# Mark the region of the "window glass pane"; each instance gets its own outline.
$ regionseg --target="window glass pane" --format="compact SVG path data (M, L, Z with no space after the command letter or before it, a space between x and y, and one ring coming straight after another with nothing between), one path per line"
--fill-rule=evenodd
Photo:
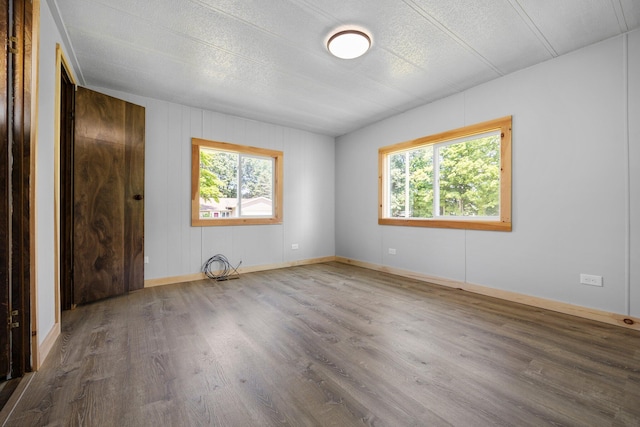
M446 216L471 217L475 216L488 217L495 217L499 216L500 188L500 133L449 145L442 146L438 149L439 153L439 215Z
M389 178L390 186L389 190L390 212L390 217L423 218L433 217L433 147L424 147L419 149L396 153L389 156Z
M406 155L404 152L390 155L389 158L389 182L390 186L389 191L389 217L405 217L406 173Z
M206 148L200 148L200 212L199 216L201 219L222 218L232 218L238 216L238 154Z
M274 214L273 207L273 171L274 165L273 158L267 157L241 156L241 204L240 215L243 217L252 217L271 216Z
M433 217L433 199L434 195L433 188L433 147L426 147L409 152L409 204L410 218L429 218Z

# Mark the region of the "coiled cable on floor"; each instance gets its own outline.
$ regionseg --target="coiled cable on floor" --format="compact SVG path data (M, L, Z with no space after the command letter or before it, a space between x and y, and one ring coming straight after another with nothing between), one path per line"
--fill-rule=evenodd
M239 278L239 273L237 270L243 261L240 261L234 268L225 256L221 254L217 254L208 259L203 266L202 271L209 278L213 280L219 281Z

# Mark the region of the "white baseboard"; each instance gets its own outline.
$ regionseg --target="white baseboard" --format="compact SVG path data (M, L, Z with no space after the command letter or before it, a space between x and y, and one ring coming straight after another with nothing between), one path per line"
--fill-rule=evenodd
M316 258L273 264L268 264L255 266L241 267L237 269L240 274L284 268L292 267L296 266L323 263L337 260L335 256L330 256L326 257ZM169 277L153 279L144 280L144 288L194 281L207 279L204 273L196 273L187 275Z
M341 257L336 257L336 261L347 264L427 282L443 286L460 289L471 292L553 311L636 330L640 330L640 318L574 305L556 301L488 287L484 286L426 275L409 271Z
M40 367L48 355L61 333L61 324L56 322L42 342L38 347L37 352L37 356L34 364L33 369L37 371Z

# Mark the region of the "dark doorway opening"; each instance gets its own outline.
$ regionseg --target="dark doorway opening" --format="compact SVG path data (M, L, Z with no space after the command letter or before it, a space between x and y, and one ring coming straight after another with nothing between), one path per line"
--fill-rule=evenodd
M60 79L60 206L59 210L60 226L60 272L61 310L70 310L73 305L73 241L74 203L73 167L74 161L74 122L75 100L75 85L63 61L60 63Z

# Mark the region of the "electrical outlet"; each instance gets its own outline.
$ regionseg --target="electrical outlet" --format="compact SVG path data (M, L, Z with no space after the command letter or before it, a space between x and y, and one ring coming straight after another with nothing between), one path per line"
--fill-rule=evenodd
M299 244L295 243L291 245L291 249L294 250L298 250L299 248Z
M392 255L396 255L396 249L394 248L389 248L388 251L389 254Z
M602 276L593 275L585 274L580 274L580 283L586 285L602 287L603 286L602 277Z

